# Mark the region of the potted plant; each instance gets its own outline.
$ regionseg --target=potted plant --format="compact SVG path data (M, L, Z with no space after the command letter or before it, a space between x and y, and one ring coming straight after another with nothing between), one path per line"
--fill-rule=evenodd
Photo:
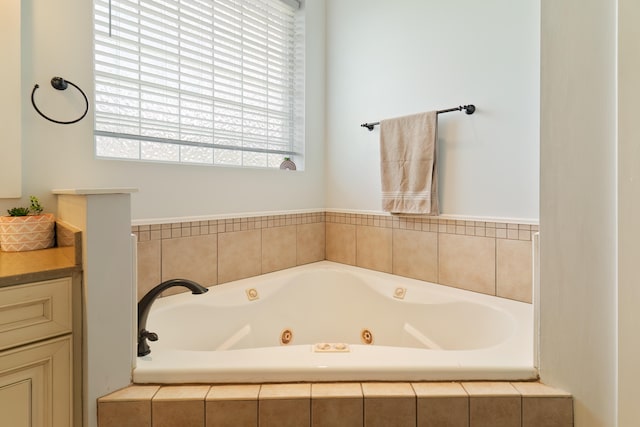
M55 219L53 214L42 214L43 209L36 196L30 196L30 207L15 207L8 210L8 216L0 216L0 249L3 251L17 252L48 248L53 246L55 241L55 229L54 231Z

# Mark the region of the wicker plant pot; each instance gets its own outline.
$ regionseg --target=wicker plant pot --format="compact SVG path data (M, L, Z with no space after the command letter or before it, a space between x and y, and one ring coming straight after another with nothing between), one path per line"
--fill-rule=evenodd
M0 217L0 250L8 252L13 252L26 251L49 248L53 246L55 242L55 217L51 214L42 214L40 215L16 216L17 217L5 216Z

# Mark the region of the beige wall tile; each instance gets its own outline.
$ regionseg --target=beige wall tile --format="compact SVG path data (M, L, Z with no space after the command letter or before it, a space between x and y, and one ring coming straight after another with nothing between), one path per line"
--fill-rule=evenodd
M311 396L311 384L305 384L284 383L280 384L265 384L261 386L259 397L260 400L278 399L309 399Z
M152 427L205 427L205 405L204 398L200 400L170 400L152 401Z
M469 402L468 395L464 388L458 383L448 383L444 382L440 383L427 382L425 383L411 383L417 395L417 427L469 427Z
M469 413L470 427L521 427L521 413L522 409L520 396L506 397L478 397L470 396L469 401Z
M356 231L356 266L389 273L392 273L392 229L367 226L357 226Z
M410 383L398 382L370 382L361 384L364 397L369 398L375 397L379 398L390 397L415 397L415 392Z
M363 396L362 388L360 383L315 383L311 385L311 395L312 399L349 398L362 398Z
M326 259L328 260L350 265L356 265L356 226L349 224L326 223Z
M101 427L151 427L151 400L147 401L99 402L98 407L98 425Z
M532 250L530 241L498 239L496 251L496 279L497 295L503 297L525 302L531 303L532 299Z
M573 427L573 402L571 397L522 397L522 427L536 427L540 426L549 427Z
M514 382L510 384L524 397L571 397L571 394L563 390L555 388L539 382Z
M360 427L364 425L363 411L364 407L363 394L360 383L318 383L312 385L311 394L312 398L311 405L311 425L314 427L331 427L335 426L354 427Z
M261 386L259 397L259 425L262 427L269 427L273 426L280 427L293 427L310 425L311 419L311 406L310 402L311 392L311 384L266 384Z
M137 401L150 401L160 388L158 385L132 385L115 391L99 398L99 402L108 402Z
M98 424L102 427L144 427L151 426L151 400L160 387L158 386L138 386L134 385L113 392L98 399Z
M447 234L440 234L438 242L438 261L439 283L460 288L488 294L495 295L495 238Z
M465 382L461 383L464 388L470 397L519 397L520 395L519 391L511 384L506 382L481 382Z
M161 283L161 240L150 240L137 243L137 296L139 301L151 288Z
M469 395L469 411L470 427L521 427L522 400L521 396L517 389L509 383L501 382L465 382L461 383Z
M325 260L325 222L316 222L318 223L303 224L297 225L297 257L296 264L299 265Z
M311 427L362 427L364 424L364 417L363 413L364 403L362 396L361 398L333 398L315 399L311 401Z
M364 419L366 427L399 427L410 426L414 427L416 422L416 400L415 393L410 383L362 383L362 387L364 398Z
M212 235L194 236L162 240L162 281L178 278L182 278L194 281L204 286L211 286L217 284L217 234ZM180 286L165 291L164 295L170 295L176 293L185 292L188 290Z
M249 385L216 385L212 386L206 398L206 427L254 427L258 425L258 398L260 385L254 384Z
M268 399L264 400L260 399L258 404L259 412L259 427L297 427L310 425L311 419L310 398L300 398L298 399Z
M393 229L393 274L431 282L437 282L438 278L437 252L438 238L438 233L424 232L409 230Z
M206 399L209 400L257 400L261 386L258 384L232 384L228 385L212 385Z
M243 278L255 276L261 274L261 229L223 233L218 235L218 283L223 283Z
M258 426L258 400L207 400L206 405L206 427L254 427Z
M469 427L469 397L419 397L417 400L417 427Z
M427 397L468 397L467 393L460 383L450 382L420 382L411 384L418 398Z
M297 242L296 229L296 225L289 225L287 226L262 229L262 274L296 266L296 246Z
M573 426L573 400L570 394L562 390L554 388L538 382L516 382L511 384L522 396L522 427L529 427L543 426L548 427L569 427Z
M153 397L153 402L164 401L181 401L204 400L208 393L210 388L208 385L176 385L172 386L162 386Z
M416 397L391 397L385 398L365 397L364 402L364 425L368 427L415 427L416 423Z

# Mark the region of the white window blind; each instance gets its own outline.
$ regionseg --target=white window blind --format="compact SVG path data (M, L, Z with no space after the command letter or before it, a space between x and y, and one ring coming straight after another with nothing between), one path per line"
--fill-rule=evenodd
M94 0L95 20L95 140L97 157L107 158L262 167L278 167L285 156L303 160L303 20L294 0Z

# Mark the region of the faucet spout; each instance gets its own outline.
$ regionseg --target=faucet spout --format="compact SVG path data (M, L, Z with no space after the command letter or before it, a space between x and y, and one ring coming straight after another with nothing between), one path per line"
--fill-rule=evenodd
M150 353L150 349L147 340L153 341L157 341L158 337L155 333L151 332L146 329L147 318L152 304L159 295L164 291L172 287L178 286L182 286L191 290L193 294L202 294L208 291L208 289L192 281L184 279L173 279L161 283L150 290L138 303L138 324L137 347L137 356L144 356Z

